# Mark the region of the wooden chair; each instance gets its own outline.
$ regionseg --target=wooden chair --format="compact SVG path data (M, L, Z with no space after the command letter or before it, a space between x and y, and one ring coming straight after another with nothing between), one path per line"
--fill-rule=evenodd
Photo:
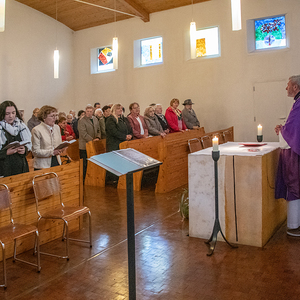
M61 187L59 179L57 173L52 172L38 175L33 178L33 187L36 200L36 208L38 215L38 227L39 223L42 219L62 220L64 222L63 235L63 240L66 240L66 254L67 255L63 256L42 252L39 253L57 257L69 259L69 240L72 240L87 243L92 247L91 213L89 208L85 206L70 207L63 204L62 198ZM89 241L83 240L73 239L69 238L69 233L68 226L70 221L75 219L85 214L89 214ZM47 199L52 198L52 207L50 207L43 205L43 200Z
M223 136L224 140L225 143L230 141L234 141L233 134L233 130L227 130L223 132Z
M13 261L18 261L37 267L37 271L40 272L41 269L40 264L39 239L39 235L37 227L33 225L29 225L14 223L12 216L12 207L10 193L9 188L4 184L0 184L0 212L9 211L10 219L10 223L5 226L0 228L0 242L2 249L3 276L4 280L4 284L0 285L2 287L7 288L6 263L5 248L5 244L9 242L14 242L14 248ZM34 264L28 261L20 260L22 259L17 258L17 239L24 237L31 234L35 234L36 239L35 242L35 247L37 255L37 264Z
M206 135L204 136L203 136L200 138L203 150L204 149L210 147L212 147L212 137L210 135Z
M188 139L188 144L190 152L191 153L198 151L203 149L201 143L201 142L198 138Z

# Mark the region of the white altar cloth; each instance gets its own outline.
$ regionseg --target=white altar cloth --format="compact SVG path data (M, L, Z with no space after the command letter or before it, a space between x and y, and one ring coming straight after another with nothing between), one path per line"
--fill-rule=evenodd
M239 240L238 243L262 247L284 220L286 216L285 205L285 200L274 200L274 189L275 179L279 150L279 143L273 142L267 142L267 144L256 148L260 150L256 152L249 152L248 149L254 149L257 147L245 147L236 142L229 142L219 146L220 156L218 163L219 205L219 218L222 230L226 237L231 242L235 242L234 210L233 193L233 169L236 169L235 179L236 181L236 192ZM189 154L189 236L208 239L212 232L214 224L215 216L214 162L212 158L212 147ZM220 233L217 240L222 240Z

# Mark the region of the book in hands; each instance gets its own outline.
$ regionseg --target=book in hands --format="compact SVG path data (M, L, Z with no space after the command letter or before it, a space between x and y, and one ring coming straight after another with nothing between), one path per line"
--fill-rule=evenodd
M18 148L22 146L26 146L25 145L30 143L30 141L16 141L12 142L5 146L2 150L7 150L13 148Z
M76 139L72 139L74 140L66 141L65 141L56 147L54 150L60 150L65 148L69 146L73 143L76 142Z

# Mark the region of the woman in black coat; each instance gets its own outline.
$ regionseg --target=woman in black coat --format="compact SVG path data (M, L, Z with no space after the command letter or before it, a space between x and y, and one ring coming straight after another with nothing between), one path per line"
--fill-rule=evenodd
M4 101L0 106L0 175L5 177L15 175L29 171L28 164L26 158L27 153L31 150L31 134L28 128L23 121L21 116L15 104L11 101ZM23 142L24 145L17 147L13 147L9 148L9 144L15 142Z
M123 109L121 104L114 104L112 108L112 114L107 118L105 126L106 134L106 151L108 152L116 150L119 150L119 144L124 141L128 141L128 140L132 139L132 132L129 131L128 125L124 119L122 115L123 111L122 109Z

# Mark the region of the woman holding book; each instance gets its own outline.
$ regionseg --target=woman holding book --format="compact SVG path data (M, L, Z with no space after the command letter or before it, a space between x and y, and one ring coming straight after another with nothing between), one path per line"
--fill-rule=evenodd
M5 177L15 175L29 171L28 164L26 158L27 153L31 150L31 136L30 132L28 128L23 121L19 112L15 104L11 101L3 101L0 106L0 171L0 175Z
M37 170L57 166L61 164L60 154L64 149L56 149L62 142L61 134L59 126L55 124L56 119L57 115L57 109L51 106L45 105L40 110L38 114L38 118L41 122L40 124L32 129L32 151L34 158L34 169Z

